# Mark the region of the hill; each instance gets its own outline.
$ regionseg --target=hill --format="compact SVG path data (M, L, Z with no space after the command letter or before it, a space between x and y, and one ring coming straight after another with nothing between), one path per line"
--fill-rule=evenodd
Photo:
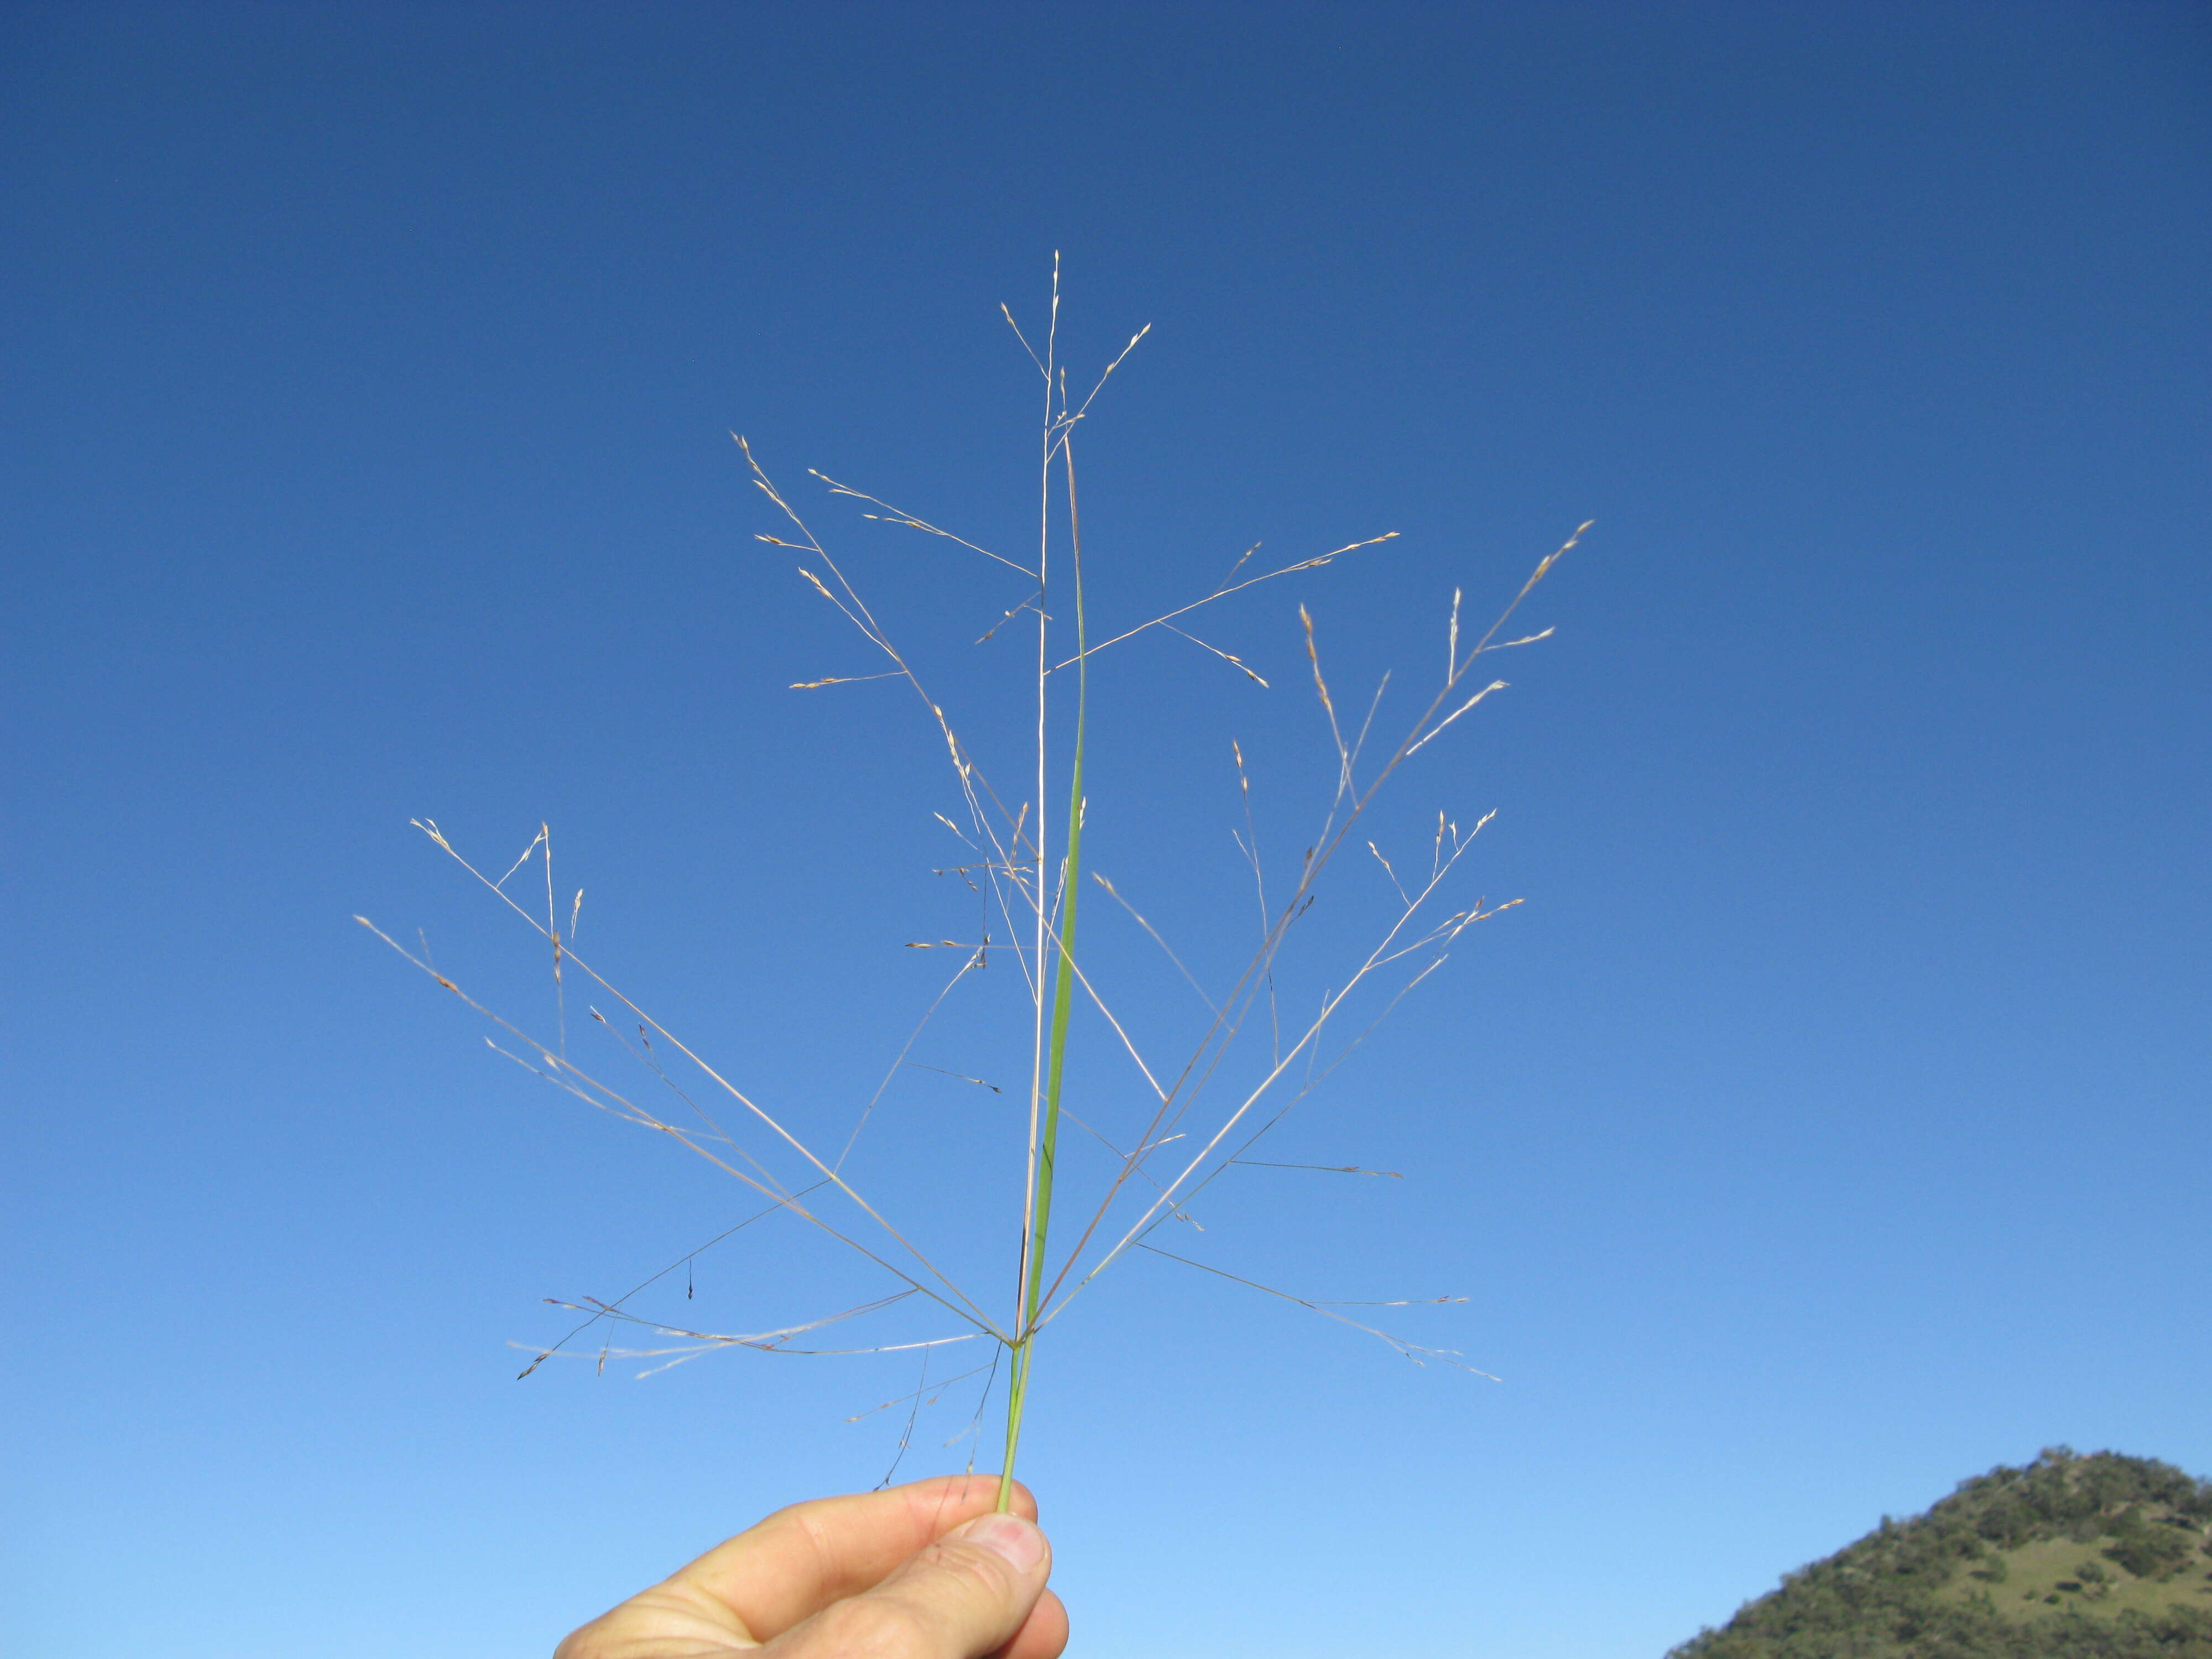
M2212 1486L2163 1462L2103 1452L2080 1456L2063 1447L2047 1450L2024 1468L2002 1467L1967 1480L1923 1515L1881 1526L1838 1553L1785 1576L1780 1589L1743 1607L1724 1627L1706 1630L1672 1650L1668 1659L2212 1659Z

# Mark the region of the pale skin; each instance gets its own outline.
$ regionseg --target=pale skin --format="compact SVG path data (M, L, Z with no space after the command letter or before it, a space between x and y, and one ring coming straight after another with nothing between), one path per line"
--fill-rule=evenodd
M1068 1638L1065 1607L1046 1584L1052 1560L1030 1492L1016 1483L1011 1515L996 1514L997 1477L945 1476L872 1493L805 1502L778 1512L568 1636L554 1659L1059 1659Z

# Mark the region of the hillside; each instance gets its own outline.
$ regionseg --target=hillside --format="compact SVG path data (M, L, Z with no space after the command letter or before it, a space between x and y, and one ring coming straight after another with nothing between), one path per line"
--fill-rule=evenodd
M1785 1576L1780 1589L1745 1606L1723 1628L1705 1631L1672 1650L1668 1659L2212 1659L2212 1486L2163 1462L2103 1452L2081 1456L2058 1447L2023 1468L2002 1467L1967 1480L1923 1515L1881 1526L1836 1554Z

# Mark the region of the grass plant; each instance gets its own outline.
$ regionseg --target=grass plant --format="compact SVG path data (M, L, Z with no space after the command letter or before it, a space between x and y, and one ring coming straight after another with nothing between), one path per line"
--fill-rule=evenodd
M417 827L539 936L554 975L553 1034L533 1036L370 922L356 918L493 1027L490 1047L575 1099L675 1141L760 1195L763 1206L618 1298L556 1302L581 1316L575 1328L535 1355L526 1377L592 1329L602 1334L597 1358L651 1358L656 1370L735 1346L779 1353L921 1353L922 1388L885 1406L911 1403L902 1454L926 1396L935 1350L978 1340L991 1346L977 1418L1006 1376L1001 1508L1010 1493L1042 1336L1088 1286L1134 1249L1285 1299L1382 1340L1406 1358L1475 1370L1454 1352L1419 1345L1334 1311L1350 1304L1296 1296L1149 1242L1170 1221L1191 1221L1190 1201L1236 1169L1300 1169L1397 1178L1395 1172L1255 1158L1254 1150L1446 956L1465 930L1519 902L1446 908L1441 896L1490 815L1466 830L1439 811L1425 870L1392 863L1367 830L1378 795L1411 760L1506 684L1474 672L1486 657L1547 639L1551 629L1503 638L1527 598L1589 526L1541 560L1481 635L1463 640L1457 591L1446 617L1447 672L1380 758L1375 736L1390 678L1384 675L1355 727L1339 711L1308 607L1298 606L1304 659L1330 744L1328 808L1287 878L1262 860L1245 750L1230 744L1246 821L1235 839L1259 900L1260 938L1224 993L1209 992L1156 925L1084 860L1091 662L1101 653L1158 629L1179 637L1266 687L1267 682L1237 654L1189 631L1198 612L1261 585L1294 578L1395 539L1391 532L1254 572L1254 548L1205 594L1092 643L1088 625L1076 458L1078 434L1109 383L1150 330L1139 330L1079 400L1072 398L1060 347L1058 258L1048 314L1036 340L1000 307L1042 384L1035 562L998 552L817 472L830 498L861 504L865 517L956 545L1018 575L1027 594L984 639L1017 624L1034 631L1034 724L1021 792L1000 789L892 633L740 436L743 464L784 524L760 541L798 556L798 574L878 653L880 671L800 682L806 693L872 680L901 681L918 699L945 755L965 823L937 815L976 855L958 873L983 899L987 921L978 940L937 942L964 954L835 1156L825 1154L574 953L580 889L562 926L547 825L503 876L489 877L427 817ZM1000 1319L859 1188L847 1165L878 1103L946 998L987 966L994 949L1018 964L1027 1011L1029 1077L1019 1251L1010 1315ZM884 1274L885 1293L813 1320L761 1332L711 1332L642 1316L628 1304L711 1245L774 1215L798 1219ZM1172 1064L1158 1064L1133 1038L1079 945L1078 903L1086 875L1157 946L1208 1012ZM1385 873L1390 898L1365 950L1339 969L1311 1014L1288 1018L1277 981L1285 948L1341 852L1364 846ZM1113 1135L1065 1109L1072 1031L1079 1006L1094 1011L1143 1085L1140 1127ZM591 988L590 1019L684 1109L672 1113L570 1055L567 1026L571 981ZM956 1329L917 1341L823 1346L820 1332L904 1303L933 1305ZM1108 1149L1111 1176L1082 1198L1071 1243L1052 1231L1063 1196L1062 1128L1072 1124ZM1381 1007L1348 1043L1325 1055L1323 1040L1357 997L1367 1008L1380 987ZM534 858L542 864L544 910L518 896L514 880ZM609 1332L638 1327L673 1345L616 1349ZM1249 1036L1261 1055L1239 1073L1229 1057ZM1055 843L1047 809L1066 803Z

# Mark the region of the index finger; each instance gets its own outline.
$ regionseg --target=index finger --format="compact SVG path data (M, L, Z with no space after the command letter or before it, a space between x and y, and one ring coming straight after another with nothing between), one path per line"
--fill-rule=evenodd
M996 1508L998 1477L978 1474L941 1477L869 1493L814 1500L779 1511L680 1569L669 1583L708 1596L728 1607L753 1640L765 1643L836 1601L871 1588L950 1529ZM1017 1482L1011 1507L1026 1519L1036 1521L1038 1509L1030 1492Z

